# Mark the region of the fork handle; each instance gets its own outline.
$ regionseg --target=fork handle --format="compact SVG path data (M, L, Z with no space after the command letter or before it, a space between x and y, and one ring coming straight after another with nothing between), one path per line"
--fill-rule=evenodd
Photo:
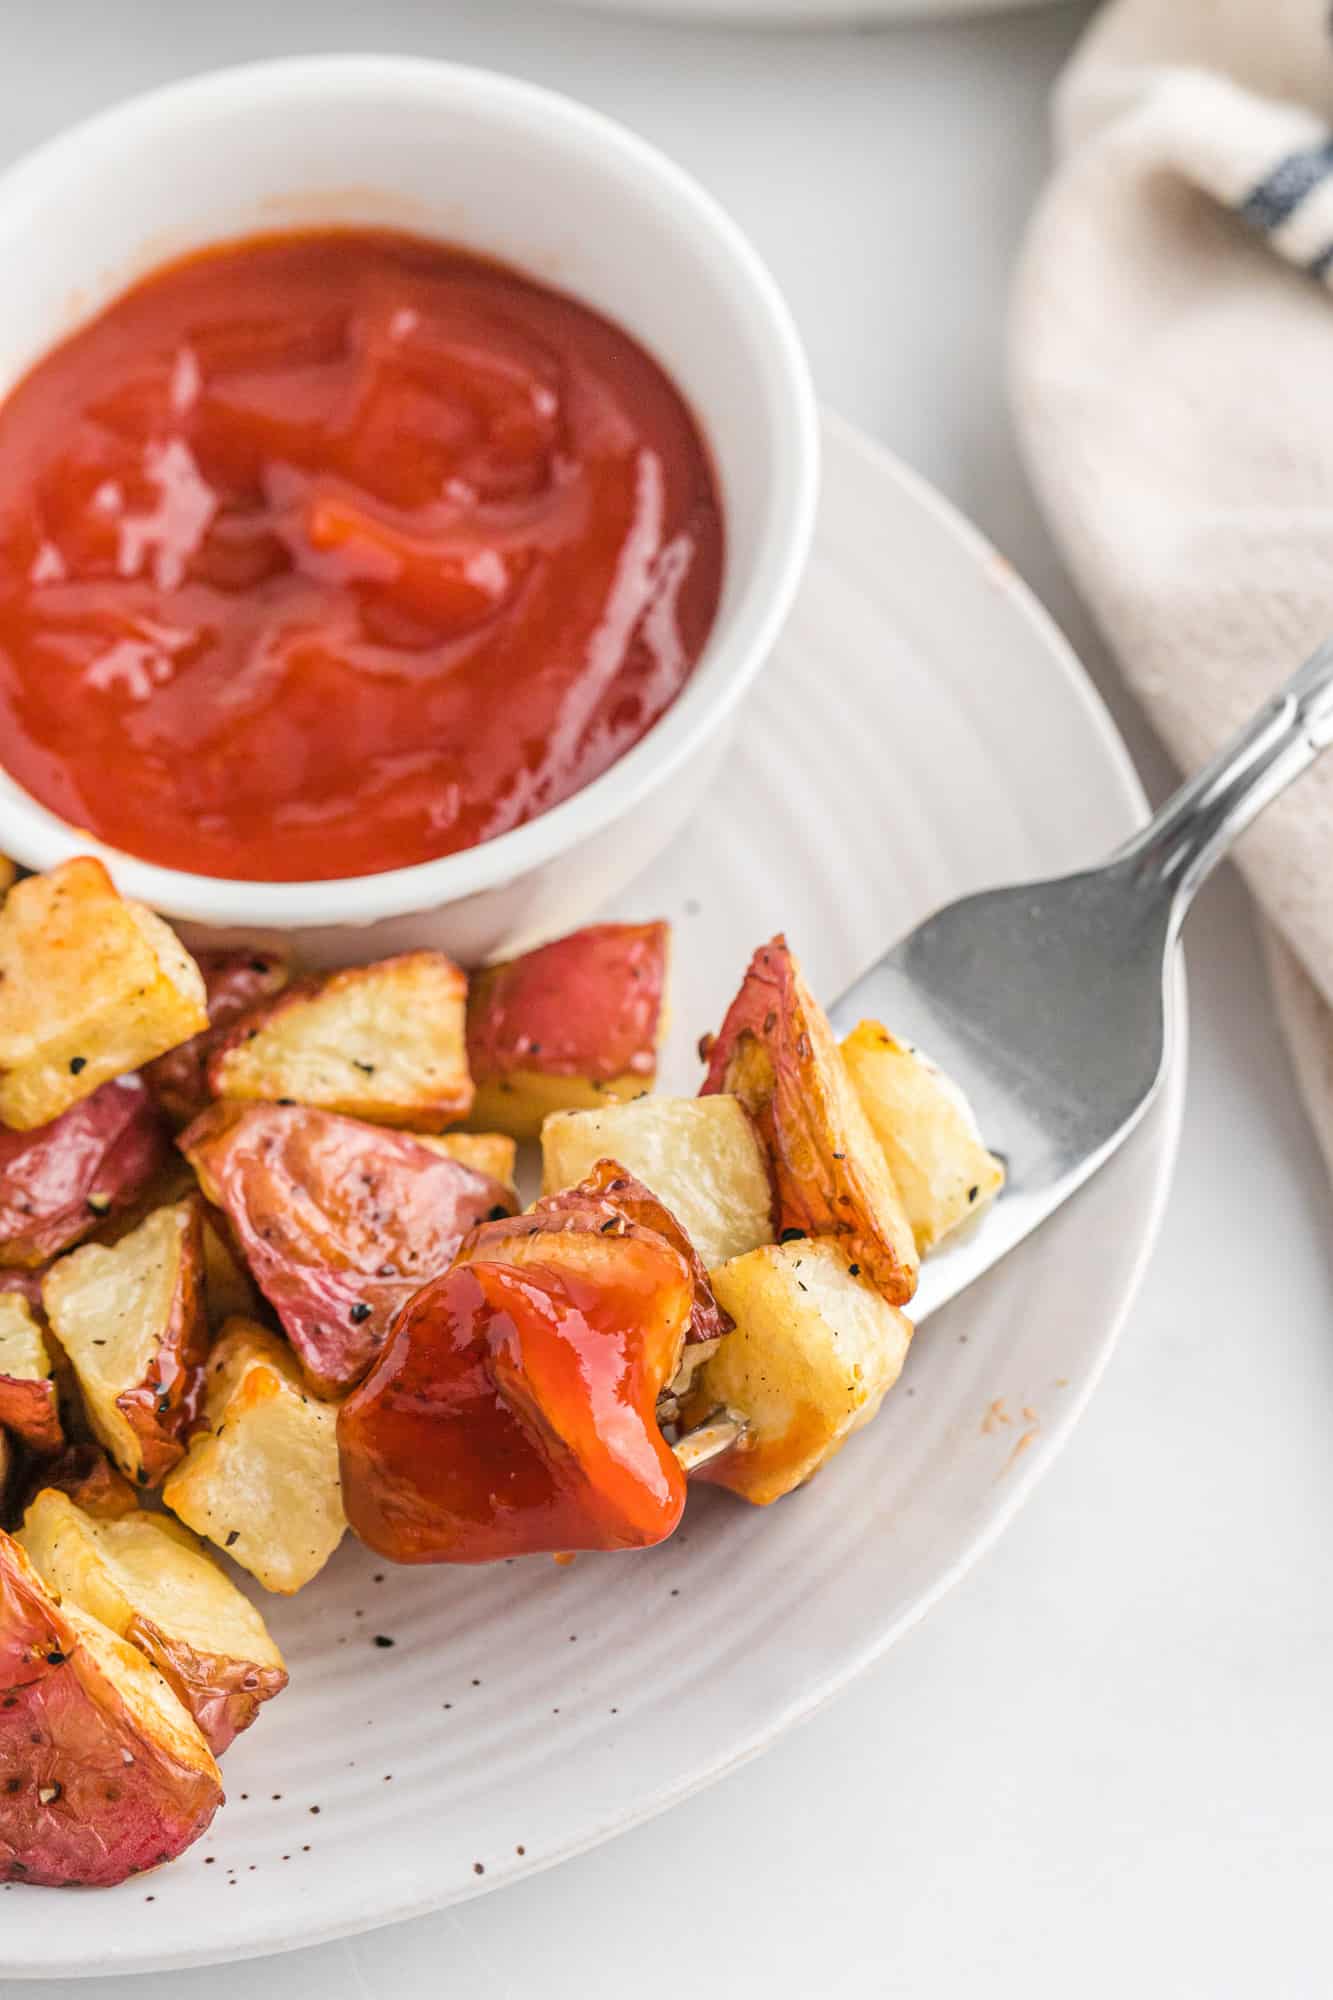
M1175 792L1147 827L1118 852L1145 890L1170 898L1177 927L1198 889L1247 827L1333 744L1333 639L1325 641L1278 693L1200 773Z

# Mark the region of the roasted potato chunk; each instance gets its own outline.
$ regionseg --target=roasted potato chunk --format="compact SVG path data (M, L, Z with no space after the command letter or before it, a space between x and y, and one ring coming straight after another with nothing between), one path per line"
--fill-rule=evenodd
M917 1050L898 1042L880 1023L864 1020L842 1043L843 1056L868 1119L883 1150L904 1205L919 1251L923 1256L999 1191L1004 1182L1004 1166L986 1149L969 1104L957 1085Z
M255 1278L275 1309L316 1386L330 1394L358 1379L378 1349L393 1313L416 1288L447 1266L464 1232L485 1216L509 1213L516 1204L512 1186L491 1180L438 1148L438 1143L300 1106L216 1106L186 1132L181 1141L208 1195L223 1210Z
M621 1233L569 1228L511 1235L492 1244L503 1262L480 1251L417 1294L399 1317L376 1368L340 1409L338 1427L344 1495L352 1527L378 1553L399 1562L483 1562L543 1550L639 1548L655 1544L674 1531L683 1508L686 1482L656 1421L656 1400L673 1373L693 1303L693 1284L685 1261L661 1235L615 1216Z
M474 1101L464 1044L466 979L443 953L420 951L302 981L245 1016L225 1034L208 1063L209 1083L214 1096L235 1100L289 1101L389 1125L435 1132L465 1116Z
M653 1088L664 1021L669 926L660 922L641 925L605 924L590 927L472 975L467 1012L467 1057L477 1092L470 1121L475 1129L495 1128L519 1139L537 1139L548 1114L640 1097Z
M542 1131L543 1193L579 1182L602 1157L614 1158L653 1191L677 1219L708 1267L774 1240L773 1195L766 1158L751 1118L736 1097L719 1095L696 1098L649 1098L627 1105L608 1105L596 1111L559 1113L547 1119Z
M578 1185L543 1198L530 1210L514 1219L490 1221L471 1233L459 1253L460 1261L488 1255L501 1262L506 1261L505 1247L519 1238L541 1236L553 1231L596 1233L614 1239L632 1224L657 1233L683 1258L691 1277L695 1300L686 1332L687 1342L714 1342L731 1324L713 1295L702 1259L677 1219L658 1197L614 1159L601 1159Z
M850 1256L891 1305L907 1304L915 1289L920 1264L908 1217L823 1011L814 999L784 938L780 935L756 952L712 1048L702 1095L733 1092L756 1121L768 1153L775 1191L777 1235L839 1236Z
M49 1588L63 1603L72 1603L142 1651L166 1680L199 1727L216 1758L255 1719L262 1703L283 1691L288 1678L283 1659L256 1610L178 1520L137 1510L115 1519L98 1519L83 1511L62 1491L46 1488L30 1502L17 1538Z
M58 1452L63 1442L56 1384L52 1376L51 1361L38 1320L30 1303L18 1293L0 1293L0 1431L7 1430L36 1452Z
M216 1543L270 1591L289 1594L299 1590L325 1566L347 1527L339 1483L335 1409L308 1394L285 1343L264 1329L238 1319L225 1329L209 1360L204 1415L207 1428L193 1436L186 1457L168 1479L162 1495L167 1506L199 1534Z
M170 1157L169 1138L150 1096L136 1076L111 1081L46 1125L29 1132L0 1131L0 1264L36 1268L135 1204Z
M75 1370L92 1428L123 1473L141 1487L156 1486L180 1458L200 1395L208 1336L203 1294L202 1203L197 1193L155 1211L113 1246L87 1245L59 1261L44 1279L43 1301L52 1332Z
M223 1797L218 1767L198 1727L161 1676L141 1652L72 1604L58 1604L17 1542L0 1535L0 1880L52 1886L110 1886L176 1857L204 1833Z
M452 1132L438 1135L416 1133L409 1135L442 1156L453 1159L511 1190L515 1190L517 1145L513 1138L499 1133Z
M5 895L18 879L18 872L16 864L7 856L0 854L0 902L3 902Z
M765 1246L713 1271L710 1280L736 1326L701 1370L693 1395L695 1416L719 1405L744 1418L747 1428L739 1445L695 1476L725 1486L755 1504L768 1504L801 1485L873 1416L900 1373L913 1330L907 1319L860 1276L853 1276L841 1239L807 1239Z
M273 1307L318 1394L336 1395L358 1381L376 1356L395 1313L415 1290L447 1267L465 1231L490 1214L508 1214L516 1204L513 1191L409 1136L304 1106L216 1106L193 1124L180 1140L209 1198L224 1211L256 1282Z
M195 959L204 982L209 1028L152 1062L144 1071L145 1082L165 1113L181 1127L209 1105L212 1095L208 1080L208 1064L232 1024L256 1007L284 990L291 976L286 960L274 952L249 950L199 952Z
M15 885L0 906L0 1123L24 1132L46 1125L107 1081L135 1069L208 1026L203 981L194 962L166 923L142 906L121 899L101 862L83 857Z

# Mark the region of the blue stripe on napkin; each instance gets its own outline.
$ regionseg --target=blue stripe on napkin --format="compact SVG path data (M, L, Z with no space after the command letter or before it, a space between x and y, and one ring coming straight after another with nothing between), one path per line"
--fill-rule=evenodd
M1242 219L1255 228L1266 233L1276 230L1287 220L1315 188L1333 172L1333 143L1333 138L1319 146L1289 154L1254 188L1238 209Z

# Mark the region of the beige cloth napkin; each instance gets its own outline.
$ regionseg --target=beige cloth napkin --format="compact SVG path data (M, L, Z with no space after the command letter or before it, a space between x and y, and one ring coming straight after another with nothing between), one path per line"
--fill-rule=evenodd
M1019 432L1048 520L1126 673L1182 766L1197 767L1333 627L1333 20L1328 0L1112 0L1094 22L1061 82L1055 105L1057 163L1020 262L1012 317L1011 380ZM1333 754L1248 833L1237 857L1273 926L1272 964L1281 1013L1316 1127L1333 1173Z

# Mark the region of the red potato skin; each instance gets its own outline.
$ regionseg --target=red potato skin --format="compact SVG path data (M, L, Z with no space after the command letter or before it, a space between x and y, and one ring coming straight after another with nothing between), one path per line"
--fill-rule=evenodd
M735 1323L714 1297L703 1262L676 1218L643 1183L615 1160L608 1158L598 1161L589 1175L574 1187L543 1198L529 1212L508 1222L488 1222L472 1233L461 1255L484 1254L484 1243L514 1236L572 1228L612 1234L617 1215L664 1238L685 1260L693 1283L694 1303L686 1336L688 1342L710 1341L730 1331Z
M134 1727L109 1681L89 1655L8 1536L0 1534L0 1880L47 1886L107 1887L173 1859L203 1834L223 1800L215 1779L185 1765Z
M137 1077L112 1080L45 1126L23 1133L0 1130L0 1264L33 1269L88 1236L114 1214L130 1206L170 1158L170 1139L150 1094Z
M6 1431L35 1454L47 1455L60 1450L64 1442L58 1381L13 1377L0 1372L0 1444ZM26 1299L40 1325L46 1325L41 1300L42 1273L0 1269L0 1293L15 1292ZM52 1360L59 1369L60 1357L52 1350ZM0 1501L4 1500L4 1481L0 1479Z
M0 1373L0 1430L7 1430L33 1452L48 1454L59 1452L64 1442L56 1385L52 1379L19 1378Z
M152 1661L197 1724L215 1758L219 1758L240 1733L252 1725L263 1703L281 1693L289 1683L286 1671L199 1653L179 1640L168 1637L150 1618L134 1617L124 1636Z
M86 1513L98 1519L118 1519L139 1510L139 1502L133 1486L112 1462L101 1446L94 1443L70 1444L55 1461L46 1461L33 1468L24 1503L24 1510L41 1489L54 1488L65 1493Z
M474 1083L479 1085L525 1072L584 1077L601 1082L634 1074L650 1082L655 1075L667 971L670 928L664 921L640 925L606 924L588 927L472 975L467 1014L467 1052Z
M44 1319L41 1296L41 1290L45 1267L30 1272L16 1269L0 1269L0 1292L17 1292L27 1300L42 1323Z
M377 1553L399 1563L482 1563L530 1553L650 1547L675 1531L685 1502L685 1479L655 1421L656 1400L672 1367L690 1291L685 1263L662 1239L626 1224L614 1283L591 1283L554 1264L505 1265L484 1260L458 1265L416 1295L397 1319L376 1367L339 1411L338 1433L344 1506L354 1531ZM679 1303L674 1316L641 1309L664 1296Z
M486 1216L511 1214L516 1201L511 1189L392 1130L304 1106L217 1105L193 1123L179 1141L212 1201L223 1209L251 1274L274 1309L313 1387L320 1396L339 1396L361 1379L380 1351L394 1316L414 1293L448 1267L464 1234Z
M194 954L205 983L209 1029L156 1059L143 1072L145 1082L162 1109L176 1126L184 1126L212 1101L208 1080L208 1063L234 1023L256 1006L280 993L290 980L288 963L277 953L254 950L232 951L204 951Z

